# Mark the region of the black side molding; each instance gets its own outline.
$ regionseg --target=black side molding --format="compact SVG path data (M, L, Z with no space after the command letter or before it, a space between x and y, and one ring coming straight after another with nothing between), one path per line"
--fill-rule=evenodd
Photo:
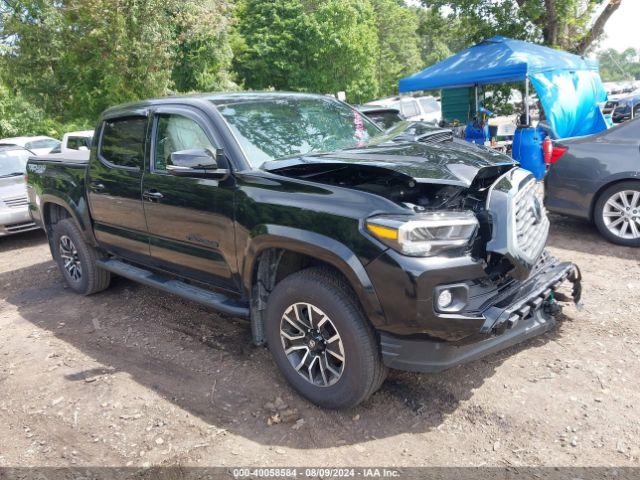
M99 267L121 276L138 282L182 297L208 306L220 312L234 317L249 318L250 314L249 306L218 293L209 291L172 278L162 276L151 271L134 266L118 260L111 259L97 261Z

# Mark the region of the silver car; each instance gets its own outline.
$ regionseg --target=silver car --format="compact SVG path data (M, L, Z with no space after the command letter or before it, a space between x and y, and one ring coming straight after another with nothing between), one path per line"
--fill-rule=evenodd
M27 160L33 153L26 149L18 146L0 146L0 237L16 233L37 229L37 225L32 221L28 208L28 204L25 181L25 172Z

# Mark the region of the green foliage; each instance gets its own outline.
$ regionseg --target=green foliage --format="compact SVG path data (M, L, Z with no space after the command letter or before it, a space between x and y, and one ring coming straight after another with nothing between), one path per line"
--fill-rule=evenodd
M174 90L228 89L234 86L229 73L231 54L228 37L230 15L229 6L215 0L192 0L186 3L179 0L25 0L5 9L0 27L0 39L5 38L5 53L0 60L2 80L57 120L64 122L77 119L93 121L102 110L111 105L144 98L164 95Z
M418 27L417 32L419 40L419 47L424 68L447 58L467 46L471 42L466 37L467 33L460 18L453 17L449 18L442 15L439 10L434 8L428 9L417 8L414 10L418 20Z
M600 71L603 81L613 81L640 80L640 49L629 48L622 52L619 52L613 49L608 49L598 53L598 58L600 65Z
M374 97L377 93L376 63L378 48L374 12L368 0L327 0L306 3L302 0L244 0L239 3L236 12L238 34L242 38L235 43L235 68L246 87L253 89L273 88L277 90L288 90L333 93L344 89L350 101L357 102Z
M5 20L3 30L16 39L13 51L4 61L4 80L49 112L56 112L59 119L94 118L102 110L112 104L166 93L171 73L171 33L167 26L167 2L159 0L68 0L54 3L42 0L21 1Z
M88 122L84 121L61 123L46 114L43 109L36 106L25 99L22 95L11 92L6 86L0 84L0 138L19 136L46 135L56 138L61 138L65 132L77 130L85 130L93 127Z
M435 9L448 8L450 18L458 20L464 24L463 37L466 44L472 44L495 35L501 35L523 40L536 42L582 54L596 41L610 15L619 7L621 0L612 0L605 9L597 10L604 0L520 0L421 0L424 6Z
M232 6L224 1L212 0L192 1L178 3L175 18L175 59L172 71L173 88L179 92L225 90L233 90L238 88L231 73L231 64L233 56L231 45L231 16Z
M387 96L397 93L398 80L417 71L423 67L420 48L420 39L418 35L419 19L417 10L408 8L400 0L371 0L375 11L379 46L379 57L377 63L377 77L381 96Z

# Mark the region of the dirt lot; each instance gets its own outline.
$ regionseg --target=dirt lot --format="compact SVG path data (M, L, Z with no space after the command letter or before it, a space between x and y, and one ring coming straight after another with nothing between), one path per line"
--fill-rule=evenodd
M607 244L586 224L554 216L549 250L555 255L579 263L584 273L585 309L565 308L565 317L556 331L505 352L435 376L393 372L381 390L363 405L350 412L322 411L299 398L282 380L265 349L251 348L248 324L220 317L201 306L123 279L115 280L111 289L91 297L80 297L66 289L40 232L0 240L0 466L251 465L381 466L466 465L640 466L640 315L640 251Z

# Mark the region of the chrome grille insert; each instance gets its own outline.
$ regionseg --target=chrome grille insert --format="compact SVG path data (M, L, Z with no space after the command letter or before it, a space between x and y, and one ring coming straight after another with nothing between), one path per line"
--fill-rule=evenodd
M495 181L489 189L487 200L487 209L491 216L492 222L492 237L486 245L487 252L494 252L507 258L514 267L509 273L511 277L520 280L527 279L544 249L549 231L549 221L541 200L537 194L538 185L531 173L521 168L515 168L510 170Z
M537 183L533 179L522 187L513 199L513 212L515 223L516 237L514 243L514 247L518 249L520 256L524 257L527 261L532 263L536 261L543 250L547 239L550 224L544 207L537 194Z

